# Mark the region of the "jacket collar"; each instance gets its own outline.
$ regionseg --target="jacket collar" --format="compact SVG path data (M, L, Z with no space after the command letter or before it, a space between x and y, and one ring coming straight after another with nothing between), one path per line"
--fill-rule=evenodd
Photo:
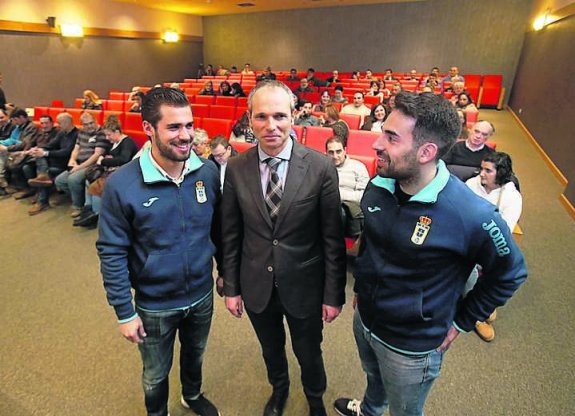
M140 157L139 160L140 167L142 171L143 177L145 183L163 182L168 182L169 180L163 173L158 170L151 159L151 153L150 149L146 149ZM199 169L204 164L192 150L189 158L185 164L183 176L185 176L190 173Z
M445 187L450 177L450 174L443 160L439 160L437 164L437 173L434 179L415 195L411 197L409 201L413 202L430 203L436 203L439 194ZM393 194L395 193L396 179L386 178L380 176L376 176L371 182L376 186L383 188Z

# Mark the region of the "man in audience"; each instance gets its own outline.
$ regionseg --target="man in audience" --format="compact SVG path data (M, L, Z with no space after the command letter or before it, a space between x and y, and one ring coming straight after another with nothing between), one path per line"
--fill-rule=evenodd
M107 140L103 131L97 123L93 115L89 112L85 112L79 117L83 127L78 133L77 140L67 165L69 170L63 172L56 177L55 184L58 190L69 194L72 200L72 205L70 211L70 215L73 219L80 215L81 209L84 205L85 201L85 192L86 172L88 167L95 164L99 157L105 154L111 143Z
M341 81L339 77L339 73L338 70L333 70L332 72L332 76L327 79L328 86L329 85L331 85L335 83L340 83Z
M419 78L417 76L417 71L414 69L412 69L406 78L408 80L415 81L419 81Z
M295 119L294 124L300 126L320 126L321 122L320 119L313 115L312 114L312 103L308 101L304 101L299 114Z
M396 108L385 121L383 134L372 144L378 159L377 176L367 185L361 204L365 219L361 248L354 267L356 306L353 329L362 365L367 377L367 387L362 401L344 398L336 400L334 405L338 414L346 416L380 416L388 409L393 416L422 415L426 398L434 382L439 376L443 356L460 332L467 332L509 299L527 277L525 262L506 225L494 206L478 197L461 182L452 178L440 158L453 144L459 134L460 122L455 109L441 95L405 93L396 96ZM476 263L482 264L484 274L472 291L460 301L467 278Z
M197 156L205 158L209 158L210 154L209 137L205 129L196 128L194 131L194 137L192 143L192 149Z
M372 71L371 69L367 69L365 75L365 76L363 79L366 81L378 81L377 77L374 76Z
M391 68L387 68L389 69L386 69L384 75L383 80L387 82L390 81L393 83L395 83L399 81L396 77L393 76L393 71Z
M353 102L352 104L345 105L342 109L341 113L346 114L351 114L358 115L362 117L369 116L372 110L364 104L364 94L358 91L354 93Z
M363 214L361 210L360 203L362 196L370 178L366 167L362 162L352 159L347 156L343 140L339 137L335 136L330 138L326 141L326 153L333 161L337 169L339 181L339 190L342 207L342 215L346 237L355 237L359 235L363 228Z
M314 93L318 91L311 86L310 85L308 79L304 77L305 78L301 78L299 87L293 90L293 92L297 98L297 107L301 107L302 103L305 101L304 94L305 93Z
M404 91L400 82L395 82L392 86L390 93L391 96L395 96L401 92Z
M289 89L281 82L267 81L256 85L248 100L248 109L253 130L258 142L257 146L230 160L227 172L222 201L224 268L224 291L227 309L237 318L243 317L244 306L261 345L269 382L272 386L273 392L264 409L263 416L281 416L288 398L290 381L285 346L286 338L284 319L289 327L293 349L300 365L302 385L310 408L309 416L327 416L323 398L326 388L326 377L321 348L323 322L331 323L339 314L345 299L345 252L336 169L328 158L301 145L290 137L294 106Z
M271 67L269 66L267 66L263 72L263 73L259 75L256 77L256 81L271 80L275 80L277 75L271 72Z
M14 189L8 189L8 183L6 179L6 163L10 152L21 150L21 146L32 143L35 139L39 131L38 127L29 119L25 110L20 108L14 108L10 114L10 118L11 122L15 127L8 138L0 141L0 196L4 196L8 194L18 192Z
M458 81L465 82L464 78L463 76L459 74L459 70L458 67L452 66L454 67L451 67L448 73L448 75L441 80L441 83L442 87L445 82L454 82L454 78L458 78L456 80Z
M342 104L346 104L348 103L348 99L343 95L344 88L342 86L338 85L334 88L334 95L332 98L332 102L340 103Z
M6 109L0 108L0 140L4 140L9 138L12 132L15 127L15 125L10 122L10 119L9 114Z
M175 338L177 333L180 341L180 356L181 404L198 415L207 416L220 416L218 410L202 393L202 364L213 315L213 258L219 245L218 208L220 197L218 172L211 162L202 162L190 149L194 131L191 107L184 93L171 88L161 87L151 90L145 97L142 108L143 129L151 142L151 150L142 154L108 177L102 203L99 222L99 237L96 244L101 264L101 270L109 304L114 307L122 336L127 340L138 345L143 363L142 383L148 415L168 416L169 374L173 359Z
M243 70L241 72L242 75L253 75L254 73L252 69L251 70L251 65L248 63L247 62L244 66Z
M495 129L493 125L487 121L479 120L472 128L469 133L468 140L457 142L443 158L450 171L464 181L465 181L478 173L483 159L495 151L485 143L493 136Z
M50 191L53 185L53 179L66 170L67 164L75 145L78 134L78 129L74 126L72 116L68 113L60 113L56 118L60 129L54 139L43 145L30 149L29 153L35 160L35 169L29 167L25 167L25 177L31 177L36 170L37 177L27 180L30 186L38 188L37 193L38 197L35 205L28 211L29 215L35 215L44 211L50 207L49 202Z
M292 82L299 81L300 81L300 77L297 74L297 69L295 68L291 68L290 71L290 75L287 76L286 81Z
M238 152L231 146L226 138L222 135L214 136L210 142L211 155L208 158L215 163L220 173L220 186L223 191L226 169L229 159L238 155Z

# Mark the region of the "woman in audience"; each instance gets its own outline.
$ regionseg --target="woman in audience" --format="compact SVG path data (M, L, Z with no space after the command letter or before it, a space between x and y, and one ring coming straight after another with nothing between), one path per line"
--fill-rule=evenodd
M470 111L478 111L472 100L471 95L467 92L462 92L457 96L458 98L457 99L456 108L462 110L463 112Z
M374 106L371 111L371 114L365 118L365 121L360 130L372 131L381 133L383 124L387 117L389 112L384 105L381 103Z
M511 231L513 231L521 215L522 209L522 197L515 184L516 179L513 174L512 161L509 155L503 152L495 152L486 156L481 163L480 174L466 181L466 185L477 195L490 202L497 207L499 212ZM490 316L485 322L476 322L475 330L480 337L486 342L492 341L495 337L495 332L492 323L496 317L496 310ZM466 284L465 293L469 292L475 285L481 273L480 266L477 266L471 274Z
M324 127L328 127L332 129L335 136L340 137L344 143L344 148L347 144L347 140L349 135L349 128L346 122L339 118L339 112L337 108L333 105L327 105L324 111L325 114L322 118Z
M353 71L351 75L352 80L359 81L361 76L361 73L358 71Z
M376 81L371 81L369 90L365 93L365 96L372 96L380 98L380 103L383 99L385 95L381 92L380 91L380 86L378 82Z
M73 226L93 227L97 223L101 202L101 197L105 181L105 175L109 175L120 166L130 162L134 156L138 152L138 148L133 139L122 132L120 123L116 115L110 115L107 119L103 127L106 139L112 143L112 147L108 153L99 157L96 164L102 167L104 172L104 176L94 182L86 184L86 189L85 204L80 215L74 221Z
M457 141L464 141L468 139L469 135L469 131L467 127L467 120L466 113L463 111L458 109L457 112L461 122L462 126L460 135L457 139Z
M102 110L102 104L97 94L96 94L91 90L85 90L83 93L84 102L82 104L82 109Z
M236 82L231 84L231 95L237 97L246 97L246 95L240 83L239 83Z
M244 114L237 121L232 128L232 131L230 137L230 141L235 141L253 143L257 143L257 139L255 137L249 121L248 113L244 111Z
M314 106L312 110L314 112L324 112L326 107L331 104L332 98L328 90L323 90L320 96L320 100L319 103Z
M214 90L212 81L209 80L205 82L202 88L198 93L198 95L216 95Z
M223 96L232 96L232 89L230 83L227 81L223 81L220 85L218 91L218 95Z
M348 103L348 99L343 95L344 88L339 85L335 87L334 91L334 95L331 100L332 100L332 102L340 103L343 105L342 106Z

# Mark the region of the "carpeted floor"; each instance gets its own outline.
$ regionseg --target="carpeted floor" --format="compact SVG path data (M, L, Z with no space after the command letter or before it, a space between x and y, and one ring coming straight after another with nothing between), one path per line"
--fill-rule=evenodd
M27 214L27 201L0 200L0 227L2 231L0 273L0 309L3 335L0 340L0 416L47 415L145 415L140 382L140 360L137 348L120 337L113 312L106 302L94 245L97 231L74 228L63 206L31 218ZM495 342L483 343L473 332L459 337L446 356L441 377L435 385L427 402L426 414L448 416L503 415L508 416L573 414L575 385L575 285L573 272L575 224L559 203L560 185L508 113L482 110L480 115L496 124L498 149L512 154L524 197L524 213L520 222L525 232L522 245L530 270L529 279L507 306L498 310ZM238 321L226 312L222 301L218 299L204 367L204 391L219 407L224 416L260 415L270 392L258 344L246 317ZM365 384L351 331L352 308L348 305L339 319L325 328L323 345L329 385L325 398L328 405L340 395L361 397ZM308 415L294 356L290 353L292 388L286 411L287 416ZM180 407L178 374L176 365L173 371L170 410L172 416L192 414ZM352 278L349 274L348 292L351 296ZM336 413L329 407L330 416Z

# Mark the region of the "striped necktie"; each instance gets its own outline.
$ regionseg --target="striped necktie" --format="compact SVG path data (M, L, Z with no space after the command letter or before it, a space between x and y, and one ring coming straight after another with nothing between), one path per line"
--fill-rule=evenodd
M277 217L283 192L280 179L277 173L277 167L282 161L281 159L269 157L264 162L268 164L270 171L270 175L266 191L265 200L271 220L274 224Z

